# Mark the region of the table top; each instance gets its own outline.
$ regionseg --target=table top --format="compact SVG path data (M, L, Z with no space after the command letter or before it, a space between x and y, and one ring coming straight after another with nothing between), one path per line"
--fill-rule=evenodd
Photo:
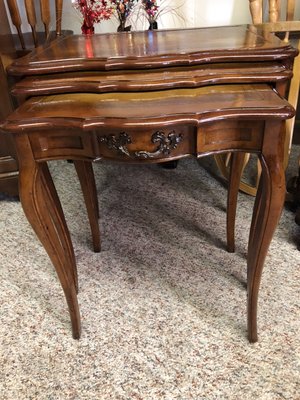
M283 119L290 118L294 113L293 108L266 84L258 84L232 85L228 84L188 89L181 89L150 92L126 93L107 93L103 94L91 93L60 94L54 95L32 97L11 114L1 128L7 130L11 130L15 133L29 131L48 129L53 129L53 123L56 127L61 126L72 128L77 127L92 130L97 127L112 126L121 127L134 125L149 126L153 127L157 124L161 126L170 120L174 123L194 123L201 120L207 122L212 118L216 121L216 116L220 114L222 119L226 115L235 115L237 109L242 116L242 109L247 117L249 109L259 119L269 117Z
M265 34L262 30L251 25L169 30L126 32L89 35L72 35L59 38L37 49L29 55L15 61L10 67L8 71L11 75L41 75L49 73L77 71L96 71L163 68L175 66L191 66L216 62L265 61L283 59L295 56L297 52L293 47L282 41L272 34Z

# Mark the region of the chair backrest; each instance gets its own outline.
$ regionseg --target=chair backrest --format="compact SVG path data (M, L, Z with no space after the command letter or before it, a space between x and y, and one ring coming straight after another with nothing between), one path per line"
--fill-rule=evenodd
M287 0L284 4L279 0L268 0L268 22L276 22L282 19L283 4L285 7L285 21L291 21L294 19L295 7L295 0ZM253 23L256 24L262 23L264 19L263 17L263 13L266 3L262 0L249 0L250 4L250 10L252 18Z
M297 33L298 39L292 41L292 45L297 47L300 52L300 21L295 19L295 10L296 0L288 0L284 1L280 0L249 0L249 3L253 24L262 28L266 35L271 32L285 34L283 40L287 42L290 41L290 32ZM287 96L289 102L296 109L298 104L300 81L300 55L294 60L293 75L289 88L289 92ZM286 122L287 131L285 151L288 155L290 150L295 122L295 118L294 118ZM268 15L268 21L264 23L264 14ZM287 164L288 157L285 157L285 164ZM263 13L266 9L267 13Z
M61 26L62 14L63 0L39 0L38 2L35 0L6 0L12 23L16 28L21 46L23 50L35 47L49 39L51 34L51 28L55 25L55 31L54 35L61 35ZM29 24L31 28L31 32L30 34L22 32L22 26ZM51 20L51 11L54 3L55 9L55 24ZM39 21L43 23L44 28L42 33L38 31ZM26 20L22 20L23 9L25 9L26 15ZM38 4L37 8L36 4Z
M296 0L287 0L282 2L281 0L249 0L250 5L250 9L252 21L255 25L265 23L265 28L276 32L286 32L285 41L288 41L289 36L289 32L294 31L299 31L299 23L295 21L295 8ZM268 18L265 21L264 14L268 14ZM264 13L266 8L267 13ZM266 22L270 23L267 26Z

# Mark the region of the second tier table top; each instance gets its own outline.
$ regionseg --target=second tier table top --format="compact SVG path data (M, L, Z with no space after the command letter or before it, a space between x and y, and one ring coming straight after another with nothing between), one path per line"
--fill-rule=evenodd
M269 62L274 61L284 63L292 62L297 52L291 45L283 42L275 36L251 25L169 30L127 32L117 33L97 34L88 36L82 35L73 35L59 38L37 49L29 55L15 61L8 69L10 75L18 76L39 75L65 72L84 71L144 70L173 67L190 67L196 65L221 62Z
M184 89L130 93L107 93L103 94L89 93L62 94L32 97L11 114L1 126L2 130L20 138L29 135L30 151L38 162L59 158L107 159L125 162L159 162L184 157L189 155L200 156L214 152L229 151L234 149L257 152L261 151L264 135L264 126L267 120L283 120L294 116L294 111L287 101L282 98L266 84L231 85L227 84L191 89ZM248 123L250 114L252 121Z

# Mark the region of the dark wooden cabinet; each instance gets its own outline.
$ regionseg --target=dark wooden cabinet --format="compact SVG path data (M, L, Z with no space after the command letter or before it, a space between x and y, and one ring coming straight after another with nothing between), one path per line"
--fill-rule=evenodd
M6 12L5 6L3 1L0 2L0 120L5 119L9 113L14 109L10 98L6 72L5 69L8 64L15 53L15 49L11 32ZM0 193L5 193L12 196L18 195L18 167L14 147L10 137L0 132Z

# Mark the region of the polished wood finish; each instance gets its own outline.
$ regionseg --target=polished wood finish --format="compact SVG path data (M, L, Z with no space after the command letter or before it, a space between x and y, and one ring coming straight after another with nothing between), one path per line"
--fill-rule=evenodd
M97 194L96 185L93 170L92 163L86 161L78 160L74 160L74 164L79 179L85 202L87 210L89 222L90 223L92 238L93 248L94 252L100 252L101 248L100 239L100 233L98 221L99 217L99 212Z
M31 55L13 63L9 69L9 73L14 76L26 76L11 91L20 105L28 96L62 93L88 92L92 93L149 91L174 88L189 88L226 83L237 83L266 82L275 86L280 93L284 95L292 75L291 67L297 51L289 44L283 42L271 33L265 34L262 30L248 26L227 27L162 31L153 31L96 35L90 36L75 35L63 38ZM229 190L227 239L228 249L234 249L234 240L235 212L239 182L236 174L232 174ZM221 160L223 166L222 158L218 156L216 160Z
M79 74L75 72L69 72L27 77L18 82L12 89L11 93L17 98L20 103L30 96L36 95L40 95L81 92L88 93L123 92L149 91L175 88L191 88L226 83L249 83L257 81L270 83L271 82L278 86L280 85L284 86L292 77L292 71L281 64L272 62L257 62L252 65L247 63L230 63L229 65L222 63L216 63L193 67L184 67L160 68L156 70L147 70L141 74L140 71L131 70L113 71L104 71L86 72Z
M30 96L46 94L83 92L100 93L108 92L157 90L181 87L198 87L223 83L236 83L267 82L275 85L278 91L283 95L292 76L291 66L296 53L295 49L279 40L270 33L266 34L259 30L244 26L175 31L135 32L128 34L108 34L92 36L75 36L66 38L33 57L31 56L14 63L9 72L14 75L31 75L14 86L12 93L20 103ZM234 182L236 175L232 175L228 204L229 216L235 215L235 203L232 198L237 195L238 181ZM228 248L234 248L234 218L229 218L228 223ZM215 158L225 176L229 176L228 168L223 163L223 158L219 156ZM140 69L144 69L142 75Z
M198 157L218 152L239 151L252 151L259 154L263 167L260 195L257 197L250 234L248 254L248 335L250 342L257 341L257 304L258 292L264 260L283 205L284 194L283 145L283 121L294 116L294 109L267 85L229 85L209 87L133 93L83 94L66 94L30 98L2 124L2 130L13 135L20 158L20 194L25 213L46 249L55 267L68 303L74 339L80 337L80 317L76 293L77 279L73 248L57 194L45 162L55 159L72 159L87 163L94 159L111 160L133 163L162 162L192 155Z
M80 323L76 292L76 270L68 242L67 228L60 211L60 206L47 170L40 165L51 159L73 159L81 182L91 224L94 249L98 251L100 247L96 190L90 163L96 158L138 163L151 162L167 162L191 155L198 157L208 154L224 153L255 152L264 160L263 173L266 177L256 204L249 243L248 272L251 283L248 287L250 297L248 310L249 320L249 341L256 341L256 305L261 272L266 251L282 207L281 183L272 172L268 171L270 165L281 173L282 165L282 121L293 115L293 110L272 88L284 95L290 80L293 61L297 51L271 34L249 26L108 34L89 36L76 35L59 39L32 54L14 62L9 69L11 76L23 78L12 90L21 106L3 125L3 130L13 133L20 154L26 151L26 157L22 156L21 197L27 216L47 250L56 268L67 298L73 329L73 337L80 335ZM233 250L235 207L233 192L237 192L235 174L231 174L233 182L228 202L228 248ZM46 201L53 210L51 216L44 217L45 210L38 205ZM278 143L273 150L269 149L271 131ZM65 262L62 255L64 246L68 249L69 260ZM49 177L51 191L44 185ZM25 187L32 189L32 197ZM254 85L258 81L267 85ZM271 188L279 184L280 188ZM272 222L267 216L272 215Z
M144 70L143 74L158 68L180 67L188 67L197 66L199 70L203 65L228 62L249 62L249 67L258 62L269 63L278 66L281 62L286 69L290 68L297 51L290 45L283 42L271 34L264 36L261 29L252 30L251 26L228 26L224 27L188 29L169 31L124 32L113 34L105 34L88 36L78 35L63 37L36 53L16 61L9 69L10 74L16 76L41 75L65 72L102 71ZM168 73L173 73L170 68Z

